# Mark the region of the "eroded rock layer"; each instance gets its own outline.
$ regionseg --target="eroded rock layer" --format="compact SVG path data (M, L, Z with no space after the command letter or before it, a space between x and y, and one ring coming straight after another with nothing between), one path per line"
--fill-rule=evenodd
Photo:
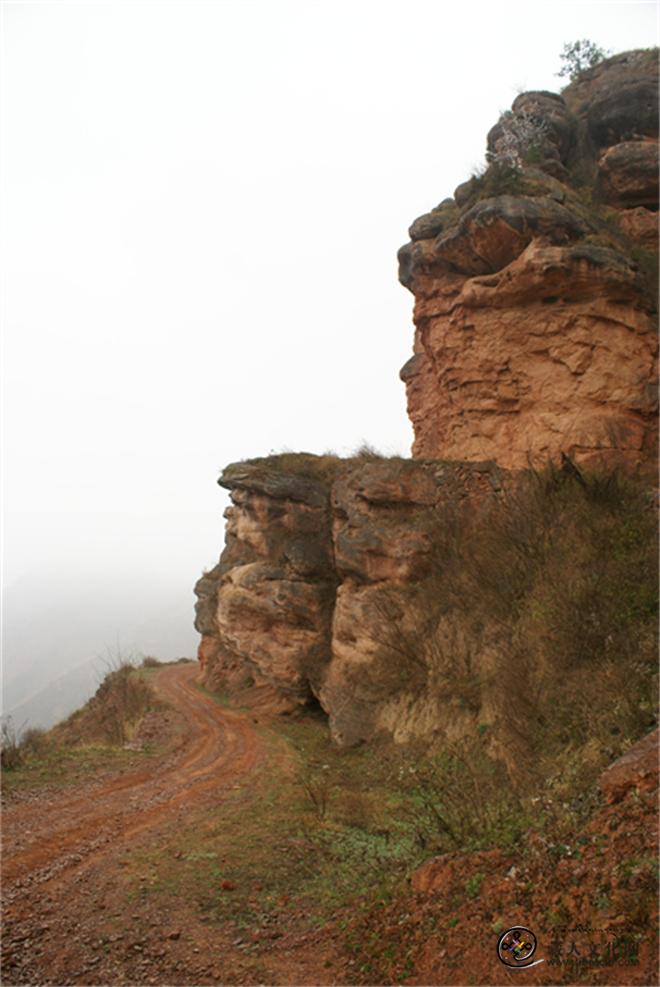
M196 629L202 634L199 656L211 685L233 689L257 686L268 701L284 711L309 700L318 690L329 651L330 626L336 579L332 562L329 485L311 474L305 475L258 463L244 463L227 467L218 482L231 491L232 506L226 509L226 545L218 565L197 583Z
M209 687L228 690L244 702L285 713L315 701L327 712L334 740L349 746L383 733L402 741L442 731L456 739L497 720L502 760L515 748L507 732L510 716L497 707L498 690L479 685L496 681L502 616L472 616L460 573L475 562L451 548L457 530L478 542L497 518L497 503L517 485L516 470L557 462L585 487L577 464L653 468L656 446L658 127L656 52L634 52L614 57L586 72L562 93L524 92L487 135L489 168L410 226L410 242L400 250L400 280L414 293L415 352L402 370L415 437L412 460L361 455L352 459L291 453L227 466L218 482L230 491L225 548L218 564L197 582L196 628L202 636L199 655ZM489 557L491 587L516 581L499 568L502 543ZM533 538L524 557L537 557Z
M231 491L232 506L226 510L226 545L218 565L197 582L196 628L202 636L199 653L207 684L285 713L316 699L328 714L334 739L342 745L352 745L383 731L402 738L427 731L441 716L435 701L422 713L401 654L402 643L415 629L418 613L410 604L411 596L437 566L438 531L485 508L502 487L502 472L492 463L459 464L395 459L344 460L300 454L234 464L224 471L218 483ZM419 675L426 675L420 655Z
M402 369L415 436L413 456L474 460L492 458L506 468L557 459L563 451L579 463L636 467L654 464L657 436L657 334L658 84L657 51L640 51L615 56L583 74L561 94L525 92L488 135L490 165L482 177L472 179L410 227L411 242L400 250L400 280L414 293L415 354Z

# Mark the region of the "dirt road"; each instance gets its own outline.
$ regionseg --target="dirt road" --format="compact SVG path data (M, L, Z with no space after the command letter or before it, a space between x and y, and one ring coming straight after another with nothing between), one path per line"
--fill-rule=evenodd
M122 774L110 773L61 792L48 791L24 801L9 801L3 812L3 984L134 984L245 983L253 979L243 954L221 929L210 930L184 901L168 915L156 914L145 899L136 900L125 879L128 861L143 847L167 846L167 835L210 805L216 813L224 798L236 798L245 789L247 799L256 772L268 752L249 715L222 708L196 687L197 665L185 664L163 668L154 679L155 691L179 714L180 730L174 749L145 765ZM324 982L311 974L303 951L300 969L276 959L272 983Z
M3 882L5 901L20 900L31 889L45 881L68 880L91 852L98 856L105 846L117 847L121 841L130 840L141 831L155 826L184 802L188 806L211 786L215 792L249 773L259 754L259 742L248 716L222 710L209 698L195 688L196 666L188 664L165 668L154 682L158 695L178 710L185 718L186 732L178 751L148 769L109 779L72 798L66 794L41 802L36 815L33 804L7 808L3 814Z

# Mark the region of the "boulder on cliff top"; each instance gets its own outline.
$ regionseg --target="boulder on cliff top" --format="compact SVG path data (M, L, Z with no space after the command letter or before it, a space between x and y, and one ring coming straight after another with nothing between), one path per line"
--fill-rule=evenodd
M627 141L615 145L606 150L598 162L598 190L600 198L604 201L620 207L632 207L643 206L650 209L657 208L659 187L658 172L660 164L657 141Z
M435 257L451 265L453 269L468 275L492 273L501 269L518 257L535 236L542 236L552 243L563 243L583 237L594 230L582 217L550 198L504 195L480 201L461 217L457 227L439 236L435 242Z
M418 217L409 228L409 236L412 241L436 238L439 233L453 225L458 218L458 207L453 198L447 198L427 214Z
M605 147L624 141L644 136L658 138L658 48L629 51L615 55L582 72L578 78L563 90L562 95L569 109L578 117L585 121L589 137L597 147Z
M313 506L321 506L327 503L327 487L317 480L309 476L270 468L259 463L242 462L228 465L217 481L219 485L231 490L247 490L264 494L273 499L282 499L295 501Z

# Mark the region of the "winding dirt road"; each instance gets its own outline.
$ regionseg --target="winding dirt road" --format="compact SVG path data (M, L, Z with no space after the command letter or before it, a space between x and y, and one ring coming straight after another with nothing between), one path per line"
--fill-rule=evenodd
M197 956L173 956L184 940L168 942L167 926L173 916L126 915L126 895L119 887L128 852L166 838L167 831L185 822L196 807L221 805L224 798L253 783L253 775L267 753L249 715L222 708L196 688L197 664L165 666L153 679L155 691L177 712L180 728L175 748L137 770L100 777L60 792L46 791L26 800L8 801L3 811L3 983L21 984L218 982L218 970L204 976L190 968ZM123 921L129 933L139 926L144 936L132 944L130 962L117 954L126 934L96 939L112 910L113 927ZM170 952L162 948L149 955L146 927L158 928L158 941L166 940ZM223 969L223 982L241 982L240 972ZM195 954L202 952L187 934L188 948ZM113 945L107 957L96 947L102 945L107 954L109 941Z
M64 793L41 803L38 816L32 804L7 807L3 813L3 895L5 902L20 900L38 883L69 880L83 865L84 858L93 853L97 858L105 845L116 849L122 841L131 840L142 831L155 826L184 802L188 806L210 789L217 793L251 771L259 755L259 741L248 716L222 709L194 686L198 671L196 665L186 664L163 669L154 682L156 693L184 716L187 732L175 753L144 770L109 779L97 786L87 786L84 794L72 797Z

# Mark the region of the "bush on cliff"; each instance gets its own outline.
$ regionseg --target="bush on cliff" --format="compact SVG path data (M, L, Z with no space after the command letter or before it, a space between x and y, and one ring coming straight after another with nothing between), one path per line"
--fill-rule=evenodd
M570 469L526 473L471 524L459 524L449 514L439 520L434 533L435 559L430 576L407 591L407 621L388 619L385 607L380 646L382 661L372 664L370 680L395 665L399 692L437 701L448 724L459 710L490 726L491 750L508 765L513 786L522 791L534 788L561 760L589 747L591 754L583 759L583 775L574 785L588 784L605 764L652 727L656 719L657 591L656 518L648 488L618 475L584 475Z
M611 53L587 39L583 39L570 43L565 43L560 54L562 66L557 75L561 77L567 77L574 82L586 70L593 67L601 62Z
M131 728L147 711L156 705L156 697L151 687L132 665L122 659L117 666L108 672L92 698L55 730L58 740L64 743L98 741L112 745L122 745L128 740Z
M461 203L461 212L466 212L480 200L505 195L512 195L519 194L523 189L521 169L502 159L503 160L492 160L484 168L476 170L462 188Z

